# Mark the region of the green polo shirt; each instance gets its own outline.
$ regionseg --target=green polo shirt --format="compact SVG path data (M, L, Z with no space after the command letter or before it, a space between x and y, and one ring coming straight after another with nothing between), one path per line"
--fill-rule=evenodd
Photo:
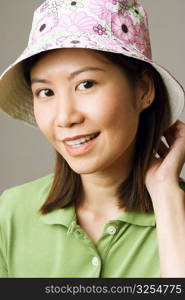
M47 196L53 180L53 173L36 180L5 190L1 196L0 201L0 277L34 277L83 278L87 277L91 278L110 277L114 278L139 277L160 277L160 266L156 234L155 215L136 212L123 212L116 220L111 220L105 224L102 234L98 241L94 244L88 236L77 223L74 206L55 210L45 215L40 215L38 211ZM185 190L185 183L183 187Z

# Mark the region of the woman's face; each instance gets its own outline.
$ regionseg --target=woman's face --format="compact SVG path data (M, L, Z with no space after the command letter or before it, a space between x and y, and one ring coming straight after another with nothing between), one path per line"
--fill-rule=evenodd
M126 77L121 69L117 66L111 63L94 50L80 49L61 49L51 51L45 54L33 67L31 71L32 90L34 99L34 114L39 128L53 146L64 158L73 170L80 174L85 174L92 173L104 170L116 164L120 166L129 161L134 149L134 143L138 126L139 114L142 109L134 91L129 85ZM81 140L84 144L71 145L67 145L63 140L67 138L72 138L79 135L88 136L95 133L100 133L97 137L89 141Z

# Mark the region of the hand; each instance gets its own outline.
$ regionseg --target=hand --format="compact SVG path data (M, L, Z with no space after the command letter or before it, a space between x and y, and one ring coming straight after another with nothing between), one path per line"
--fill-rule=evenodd
M156 189L160 189L159 191L173 187L179 187L179 177L182 169L185 162L185 124L178 119L174 124L167 129L163 134L169 147L165 145L162 139L157 152L159 154L160 158L153 157L150 165L147 171L145 179L145 183L149 193L151 194L156 193Z
M185 236L185 196L184 192L179 185L179 176L185 161L185 123L178 120L164 132L163 136L165 137L168 147L162 140L157 151L159 158L153 157L149 167L146 173L145 182L148 191L151 197L152 202L156 219L156 229L159 253L160 263L161 277L185 277L185 238L181 238Z

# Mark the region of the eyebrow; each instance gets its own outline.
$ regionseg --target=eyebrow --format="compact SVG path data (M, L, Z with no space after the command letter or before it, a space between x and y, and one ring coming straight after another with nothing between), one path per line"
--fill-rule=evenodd
M70 81L75 78L75 77L81 73L88 71L99 71L106 72L105 70L97 67L85 67L81 69L80 69L76 71L75 71L69 75L67 79ZM38 83L51 83L51 81L45 79L37 78L32 78L31 80L31 84Z

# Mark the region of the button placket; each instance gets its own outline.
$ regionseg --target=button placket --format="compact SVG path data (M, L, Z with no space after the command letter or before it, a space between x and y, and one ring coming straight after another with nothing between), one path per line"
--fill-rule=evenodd
M95 267L94 270L96 276L99 277L101 270L101 260L98 256L98 254L94 245L91 240L86 234L80 226L74 221L73 221L70 226L67 233L73 235L76 239L80 240L85 243L88 247L87 249L87 253L89 256L90 262L93 269L93 265Z
M101 253L102 260L103 259L105 259L109 251L113 244L117 234L119 230L119 223L114 221L111 221L107 223L105 228L104 229L103 236L102 240L100 240L97 246L98 252Z

